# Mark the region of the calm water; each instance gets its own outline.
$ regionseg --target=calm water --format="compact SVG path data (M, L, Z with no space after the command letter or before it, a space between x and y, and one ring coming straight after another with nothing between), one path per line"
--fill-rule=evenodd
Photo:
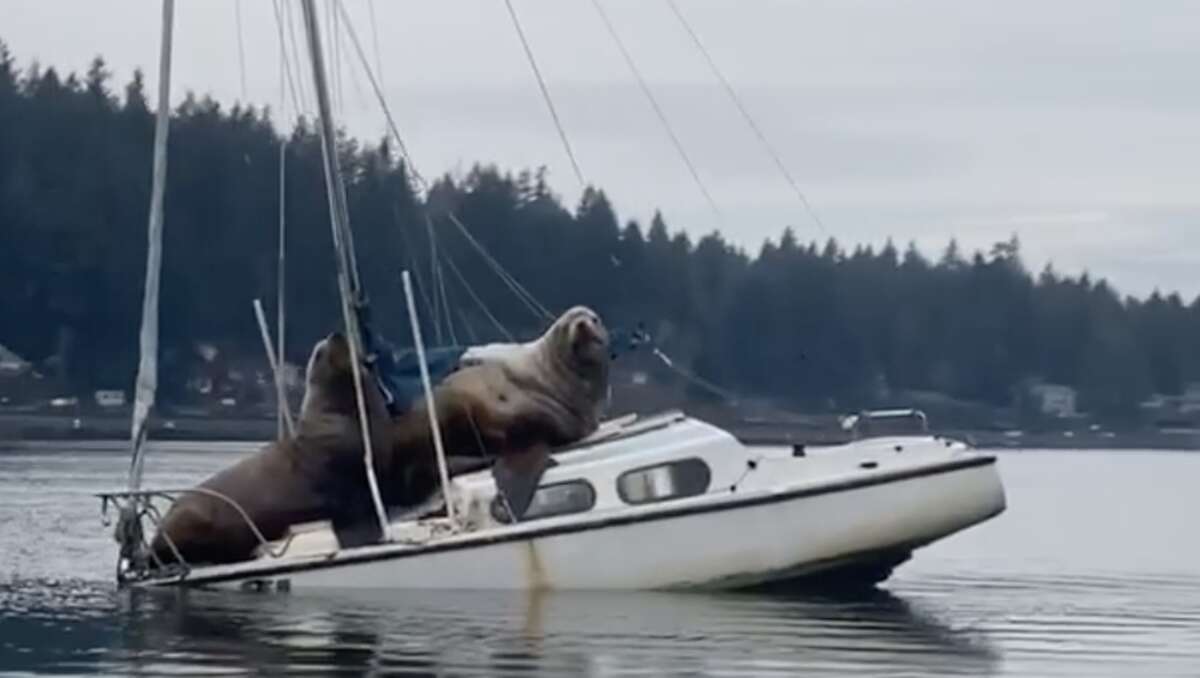
M303 595L117 592L111 583L115 545L98 521L98 502L89 493L122 485L128 459L123 452L0 452L0 672L125 675L264 673L456 675L727 676L853 675L1200 676L1200 454L1144 452L1002 452L1000 466L1009 494L1009 510L998 519L918 552L877 594L853 599L743 595L406 593ZM233 458L226 450L152 452L147 466L149 484L189 485Z

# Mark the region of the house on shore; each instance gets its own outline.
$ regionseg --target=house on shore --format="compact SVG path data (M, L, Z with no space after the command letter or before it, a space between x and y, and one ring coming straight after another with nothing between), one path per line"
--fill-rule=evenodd
M31 405L50 396L50 383L27 361L5 346L0 345L0 407L9 407Z
M1029 390L1038 411L1042 415L1061 419L1070 418L1078 416L1077 403L1077 390L1067 385L1048 383L1042 383L1031 386Z
M1200 425L1200 382L1192 382L1187 384L1179 395L1155 394L1138 405L1150 422L1161 428L1193 428Z

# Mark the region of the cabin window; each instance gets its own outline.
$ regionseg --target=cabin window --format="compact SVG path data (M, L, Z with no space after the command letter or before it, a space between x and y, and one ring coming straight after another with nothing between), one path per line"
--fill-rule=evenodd
M711 473L707 464L700 459L692 458L634 470L621 475L617 482L618 493L622 500L629 504L642 504L698 495L707 492L711 479Z
M587 511L595 505L595 491L587 481L575 480L541 486L536 492L522 520L524 521ZM511 514L498 493L491 503L491 511L493 518L502 523L512 523Z

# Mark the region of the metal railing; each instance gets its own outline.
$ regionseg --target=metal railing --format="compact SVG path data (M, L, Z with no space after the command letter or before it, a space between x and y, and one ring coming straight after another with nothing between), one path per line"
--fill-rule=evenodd
M230 497L222 493L208 488L193 487L107 492L96 494L101 500L101 516L106 527L112 524L108 513L110 504L116 511L118 516L114 536L121 548L117 568L117 579L119 584L156 578L178 577L185 578L193 567L183 556L177 545L166 530L162 529L164 515L152 500L161 499L173 506L183 494L199 494L217 499L233 509L249 529L259 544L262 553L273 558L280 558L286 554L295 536L290 532L284 541L274 548L243 507ZM171 563L165 563L146 538L145 519L163 540L175 560Z

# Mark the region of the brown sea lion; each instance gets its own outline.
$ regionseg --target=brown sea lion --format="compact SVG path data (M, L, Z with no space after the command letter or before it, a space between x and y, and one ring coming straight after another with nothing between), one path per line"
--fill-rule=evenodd
M362 439L348 343L341 334L334 333L314 346L307 369L306 391L294 436L274 442L202 482L198 487L227 496L243 508L268 541L282 538L290 525L317 520L331 520L343 546L373 541L380 536L365 477ZM189 564L234 562L250 558L259 541L236 509L215 496L195 492L184 494L167 513L152 544L153 552L166 563L176 558L162 536L166 533ZM364 370L364 391L378 474L383 475L388 462L389 420L381 393Z
M517 516L524 512L552 448L576 442L596 430L607 389L610 360L608 332L596 313L585 307L575 307L562 314L541 337L529 343L489 346L466 353L462 366L434 388L433 398L446 454L497 459L494 472ZM425 401L421 400L394 420L392 451L403 477L393 477L386 492L390 503L410 503L421 499L437 487L435 451Z

